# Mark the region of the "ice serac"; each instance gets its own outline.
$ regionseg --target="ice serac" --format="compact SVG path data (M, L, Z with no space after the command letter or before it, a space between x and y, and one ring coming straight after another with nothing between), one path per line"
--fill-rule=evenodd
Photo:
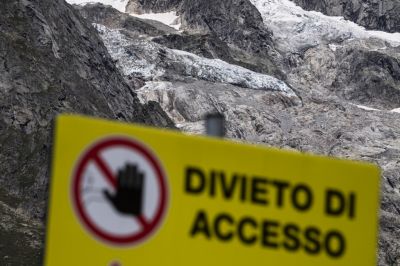
M52 141L52 121L58 113L78 113L113 119L169 126L173 124L156 102L142 105L135 94L118 71L97 33L71 6L60 0L35 0L33 1L2 1L0 11L0 159L0 265L41 265L41 258L44 232L43 219L45 215L48 185L50 156Z
M400 32L400 1L396 0L292 0L305 9L318 11L331 16L344 16L345 18L369 29L380 30L390 32Z

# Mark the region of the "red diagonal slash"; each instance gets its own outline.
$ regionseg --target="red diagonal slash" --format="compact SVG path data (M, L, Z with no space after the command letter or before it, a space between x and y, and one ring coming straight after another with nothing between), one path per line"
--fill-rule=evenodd
M109 168L103 160L97 155L97 154L93 156L93 158L96 163L106 178L106 179L110 184L112 186L115 188L117 187L117 181L116 179ZM139 215L141 216L135 216L140 224L145 229L149 224L143 215Z
M168 189L166 181L167 180L160 163L155 155L142 143L129 138L119 137L109 137L98 141L91 146L82 156L77 163L75 172L74 173L71 193L72 198L77 215L80 220L92 234L98 238L112 244L119 245L131 245L136 244L149 237L152 233L156 232L157 228L161 223L165 215L168 199ZM149 219L143 215L139 217L134 216L135 221L142 227L142 231L122 236L113 234L102 229L94 222L92 217L88 213L82 198L82 192L83 180L89 163L93 163L101 174L106 179L109 186L115 189L118 187L118 179L116 173L113 172L108 162L101 157L102 151L116 147L122 147L131 150L136 153L148 162L150 166L154 171L156 180L159 186L159 192L158 207L153 217Z

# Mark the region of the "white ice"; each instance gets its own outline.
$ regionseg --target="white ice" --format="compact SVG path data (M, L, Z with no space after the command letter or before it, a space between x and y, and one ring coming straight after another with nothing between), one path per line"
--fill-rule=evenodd
M396 113L400 113L400 108L393 109L389 111L387 110L382 110L371 107L366 106L362 105L352 104L353 105L360 109L368 111L383 112Z

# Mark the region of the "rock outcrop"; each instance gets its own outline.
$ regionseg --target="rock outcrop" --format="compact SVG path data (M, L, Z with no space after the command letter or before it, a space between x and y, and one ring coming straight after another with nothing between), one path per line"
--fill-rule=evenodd
M400 32L400 1L396 0L318 0L291 0L293 1L305 9L318 11L330 16L343 16L347 19L352 21L369 29L381 30L389 32Z
M40 265L43 240L43 221L45 216L49 174L50 153L52 142L52 121L58 113L75 113L91 115L99 117L166 126L174 126L156 102L142 105L134 92L126 83L114 64L96 31L69 5L61 0L1 1L0 16L0 160L0 265Z

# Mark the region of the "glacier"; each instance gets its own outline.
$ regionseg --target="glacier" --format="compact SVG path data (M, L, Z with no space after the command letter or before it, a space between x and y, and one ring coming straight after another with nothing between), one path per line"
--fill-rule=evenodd
M290 98L297 99L296 93L284 82L271 76L254 72L242 67L228 63L218 59L210 59L201 57L191 53L179 50L165 48L160 45L142 38L129 38L120 32L124 31L117 29L109 29L102 25L94 24L102 38L109 52L125 76L133 76L142 78L147 81L155 81L163 80L168 71L187 78L191 78L214 82L231 84L239 87L257 90L275 91L281 93Z

